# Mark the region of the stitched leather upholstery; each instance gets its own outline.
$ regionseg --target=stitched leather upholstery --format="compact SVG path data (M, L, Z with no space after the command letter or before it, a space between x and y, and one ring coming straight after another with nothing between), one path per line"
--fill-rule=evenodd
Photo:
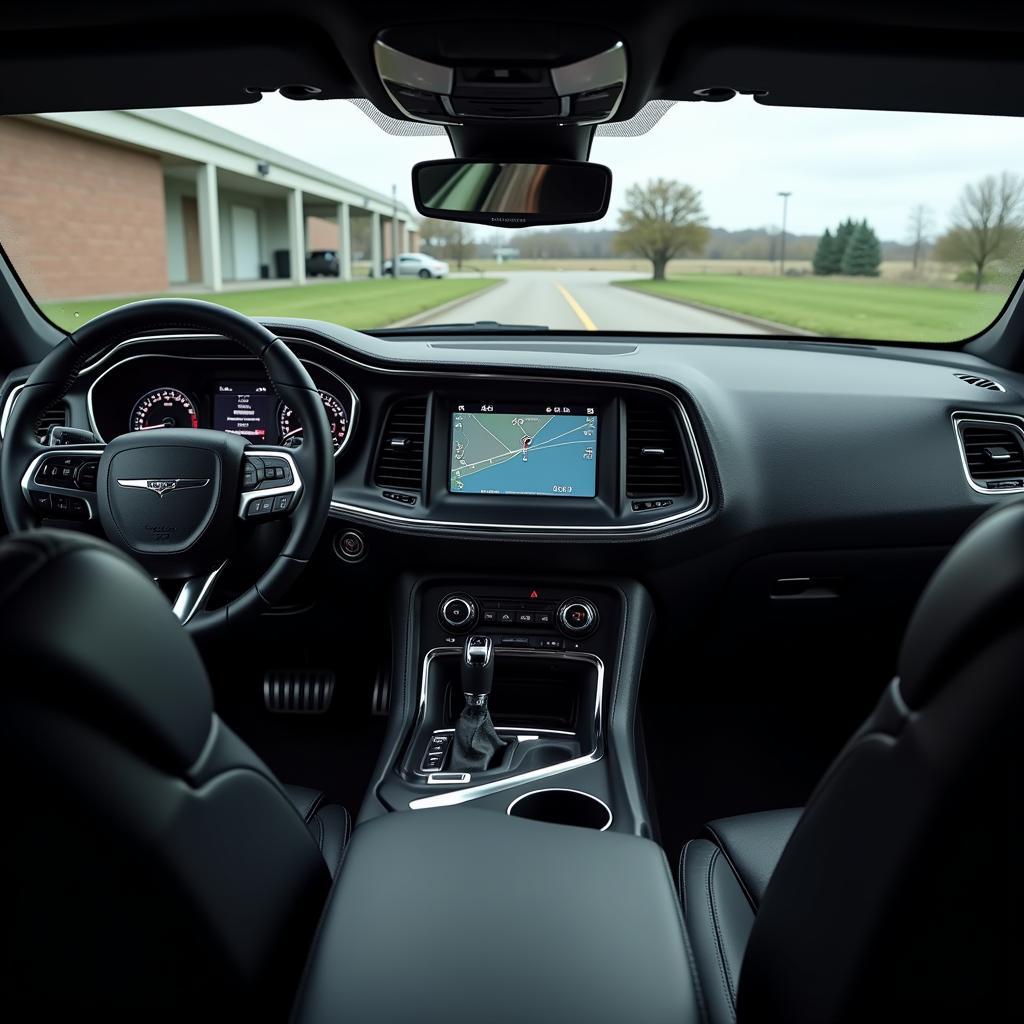
M347 810L341 805L324 804L324 791L311 788L285 784L284 790L302 817L322 853L332 878L337 876L351 832L351 819Z
M736 1001L741 965L758 906L780 857L801 813L800 808L749 814L716 821L707 825L707 837L690 840L683 848L679 868L679 886L685 919L702 985L710 1024L733 1024L736 1020Z

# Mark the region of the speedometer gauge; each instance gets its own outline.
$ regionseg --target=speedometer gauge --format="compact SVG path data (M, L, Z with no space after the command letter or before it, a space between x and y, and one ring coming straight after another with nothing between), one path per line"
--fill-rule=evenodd
M333 445L336 452L341 448L348 429L348 415L341 401L335 395L323 390L319 391L331 429ZM282 402L279 412L280 443L287 446L295 447L302 443L302 427L290 408Z
M138 399L132 411L129 428L132 432L165 428L198 428L199 424L196 409L192 400L181 390L171 387L157 389L147 393Z

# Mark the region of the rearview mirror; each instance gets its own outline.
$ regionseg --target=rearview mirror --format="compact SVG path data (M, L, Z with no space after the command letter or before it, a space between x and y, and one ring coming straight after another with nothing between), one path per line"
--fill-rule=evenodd
M612 172L605 166L588 162L558 161L539 163L490 162L450 159L417 163L412 170L413 193L417 210L424 216L511 228L595 221L605 216L610 198Z

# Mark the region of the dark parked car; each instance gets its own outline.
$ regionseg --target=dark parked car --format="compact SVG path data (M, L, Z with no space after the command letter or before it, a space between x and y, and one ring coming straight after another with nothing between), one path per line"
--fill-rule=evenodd
M314 250L306 257L306 276L340 276L340 262L337 252L333 250Z

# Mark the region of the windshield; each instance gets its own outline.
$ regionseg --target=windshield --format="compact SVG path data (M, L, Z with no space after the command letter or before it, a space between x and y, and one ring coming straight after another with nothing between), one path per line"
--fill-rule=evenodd
M484 228L419 217L411 201L410 168L418 161L452 156L445 135L389 136L357 106L345 101L295 102L271 95L252 105L155 111L114 111L0 118L0 241L29 292L48 317L65 329L133 298L165 295L202 297L256 316L315 318L362 329L490 322L554 330L769 336L798 335L948 344L975 335L996 319L1020 276L1024 259L1024 133L1017 118L776 108L740 96L727 103L676 103L646 134L622 139L598 133L590 157L613 171L612 200L604 220L576 227L516 230Z

